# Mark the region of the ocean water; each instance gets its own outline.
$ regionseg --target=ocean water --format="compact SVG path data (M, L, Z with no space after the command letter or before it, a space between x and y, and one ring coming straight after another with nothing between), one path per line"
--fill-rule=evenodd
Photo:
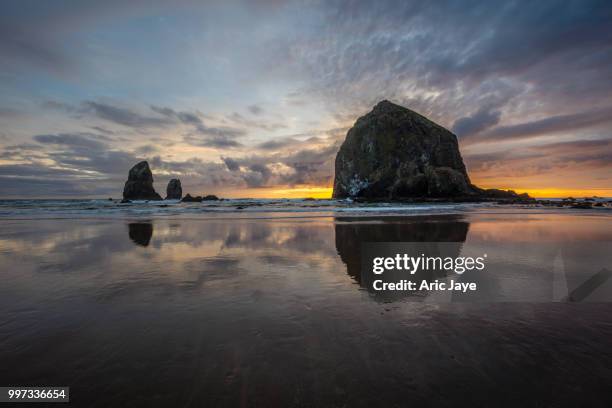
M194 216L210 218L227 216L248 218L285 215L309 216L334 215L349 214L354 216L383 215L402 215L455 214L486 210L501 212L527 210L531 213L540 211L553 212L553 209L539 206L501 205L493 203L360 203L350 200L298 199L226 199L215 201L205 201L201 203L183 203L177 200L149 201L135 201L123 204L118 200L91 199L79 200L0 200L0 218L39 218L112 217L171 217ZM597 214L612 213L612 207L590 209ZM562 213L574 212L583 213L586 211L563 208Z
M143 203L124 207L111 202L67 201L2 203L0 227L0 385L44 385L71 386L71 404L85 407L134 406L227 407L306 407L505 406L574 406L609 407L612 403L609 387L612 377L612 281L606 271L612 260L612 218L608 212L468 205L359 206L333 202L291 202L291 209L277 201L263 201L239 211L237 202L221 202L219 207L177 204L166 207ZM440 298L434 293L374 294L359 268L361 244L382 241L456 244L459 253L488 253L492 263L483 289L499 298Z
M173 217L185 215L200 215L212 217L229 213L236 215L245 213L250 216L265 215L271 213L299 213L322 214L345 213L357 214L378 213L390 214L437 213L452 213L485 206L484 204L474 203L459 204L447 203L402 204L394 203L356 203L349 200L276 199L250 199L225 199L217 201L205 201L201 203L183 203L178 200L150 201L135 201L123 204L117 200L0 200L0 217L90 217L94 216L105 217L144 217L148 216L161 217L168 216Z

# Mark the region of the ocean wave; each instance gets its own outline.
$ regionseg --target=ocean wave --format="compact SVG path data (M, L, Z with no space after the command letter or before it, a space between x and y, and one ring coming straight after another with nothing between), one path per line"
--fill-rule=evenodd
M94 199L90 200L0 200L0 217L6 218L19 217L47 217L134 216L167 216L176 215L245 213L253 214L268 213L319 213L326 214L347 213L352 215L367 214L402 214L460 212L471 208L480 207L484 204L472 203L356 203L349 200L278 199L228 199L198 203L183 203L178 200L150 201L134 201L130 203L122 203L118 200L107 200Z

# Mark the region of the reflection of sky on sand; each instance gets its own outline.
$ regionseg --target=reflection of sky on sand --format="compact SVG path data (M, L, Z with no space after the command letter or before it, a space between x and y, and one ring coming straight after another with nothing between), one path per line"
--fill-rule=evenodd
M544 302L567 299L579 287L580 300L597 301L612 301L612 281L608 280L606 271L612 264L612 254L609 249L612 238L611 219L607 217L590 217L547 215L540 214L527 216L492 214L468 215L398 218L389 217L366 220L340 218L336 220L336 245L349 274L378 301L389 302L405 299L421 301L427 295L430 302L467 301L491 302L526 301ZM403 271L391 270L379 275L374 275L369 267L362 267L360 253L361 245L374 242L403 242L402 246L373 256L393 256L397 253L405 253L415 257L424 252L427 256L439 256L442 252L451 257L480 257L487 253L487 267L482 271L474 270L463 274L426 272L410 275ZM419 283L424 279L430 281L477 283L479 289L473 293L406 291L374 291L373 284L376 280L393 284L403 279L409 279ZM565 288L565 295L552 292L560 287ZM574 224L581 224L575 233L570 233Z
M535 395L544 407L560 402L584 405L607 394L609 382L610 303L569 305L561 303L438 303L430 292L425 303L405 302L403 296L378 301L360 285L355 265L361 240L456 242L463 253L485 251L514 268L514 273L487 280L493 292L525 290L517 276L524 271L537 272L538 262L562 265L564 274L581 278L567 283L567 288L591 289L577 269L610 259L593 241L612 240L609 218L536 215L522 218L474 214L444 217L215 220L45 220L3 221L0 236L0 384L69 384L86 406L139 405L139 398L154 389L161 405L238 406L243 398L262 406L289 406L298 399L306 406L393 406L404 400L420 405L439 405L458 399L479 407L488 394L519 404ZM549 237L555 250L542 252L537 240ZM558 285L549 284L550 296Z
M576 242L597 241L612 241L610 217L554 215L477 214L452 216L353 218L349 217L301 219L256 219L235 221L221 220L142 220L131 222L100 220L37 220L33 222L6 221L3 235L0 239L0 251L8 274L21 272L69 275L72 285L99 287L100 281L90 281L91 275L113 282L113 288L120 281L162 280L167 284L184 286L236 279L245 287L269 284L273 287L283 282L294 285L293 290L302 291L310 287L317 290L328 281L344 289L352 287L350 280L342 279L338 272L343 269L359 283L360 279L360 247L362 242L460 242L463 255L488 253L491 261L506 264L510 268L496 268L497 276L487 278L491 290L502 290L493 280L501 279L506 290L529 291L529 277L541 270L551 271L555 257L562 253L564 273L575 274L586 266L593 266L575 279L574 286L599 270L609 266L609 255L596 245L577 247Z

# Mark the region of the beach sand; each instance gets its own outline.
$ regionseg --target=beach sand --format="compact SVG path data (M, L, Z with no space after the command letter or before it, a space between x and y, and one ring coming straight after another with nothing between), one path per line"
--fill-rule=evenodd
M592 213L508 211L488 212L471 211L463 214L383 217L375 216L216 217L210 219L190 217L39 219L2 219L0 223L0 384L71 386L71 401L79 406L192 406L331 407L456 406L458 401L469 406L610 406L612 373L612 281L605 270L611 266L612 216ZM454 242L461 253L488 253L489 264L480 294L473 296L441 296L436 293L374 293L359 267L362 242Z

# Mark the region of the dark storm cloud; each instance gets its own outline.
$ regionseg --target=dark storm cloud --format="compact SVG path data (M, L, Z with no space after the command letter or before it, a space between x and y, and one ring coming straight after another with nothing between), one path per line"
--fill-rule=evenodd
M240 164L235 160L231 158L227 157L221 157L221 158L227 167L229 171L235 171L239 170L240 166Z
M491 110L487 108L482 108L470 116L458 119L454 124L452 128L452 131L459 136L467 136L479 133L484 130L489 128L499 123L501 112L496 110Z
M501 175L508 175L510 171L514 175L525 176L553 172L557 169L566 168L579 162L580 170L588 170L603 169L612 167L612 139L599 139L595 140L584 140L543 144L524 147L520 149L514 149L482 154L466 154L465 158L468 168L473 171L497 172Z
M84 183L70 179L65 180L57 177L57 175L50 176L49 171L42 174L50 178L41 178L38 176L31 178L16 177L2 175L4 166L0 166L0 191L2 191L2 197L17 197L21 198L28 197L38 198L43 197L81 197L85 195L97 196L106 195L113 189L108 185L102 185L102 183Z
M163 117L155 117L142 115L129 109L91 101L86 101L82 103L82 105L86 111L89 111L99 118L121 125L134 128L143 128L167 126L175 122Z
M300 143L300 141L293 138L289 137L287 138L279 138L260 143L257 146L258 149L267 150L277 150L289 147L289 146L293 146Z
M242 145L234 139L246 134L245 130L234 127L221 127L207 126L201 118L202 114L193 112L179 111L170 108L151 105L147 108L155 115L146 115L126 107L91 101L85 101L76 106L56 101L47 101L42 105L47 108L67 112L79 118L83 115L91 115L109 122L139 130L146 130L165 129L173 126L184 125L192 127L195 134L206 136L187 135L184 139L187 143L199 146L216 147L237 147ZM103 133L114 133L103 128L92 127Z
M476 141L490 141L514 139L522 139L540 135L590 128L595 126L612 122L612 108L609 108L573 114L552 116L539 120L513 125L496 127L482 134L482 135L464 139L470 142Z
M97 131L97 132L109 135L114 135L115 133L115 132L100 126L92 126L91 129Z
M223 149L225 148L229 149L236 148L243 146L240 142L234 140L235 134L230 130L228 135L223 134L223 128L216 129L220 134L205 137L201 137L197 135L187 135L183 138L184 142L194 146L206 147Z
M579 163L582 169L595 167L602 168L612 168L612 139L601 139L599 140L583 140L567 142L553 143L547 145L543 145L531 148L532 150L541 152L546 155L554 157L557 162L562 163L574 162Z
M106 144L94 139L95 136L84 134L52 134L48 135L37 135L33 137L34 140L43 144L50 144L68 146L75 148L84 148L96 150L100 150L108 148Z
M78 175L78 170L51 168L50 167L38 164L31 164L27 165L0 165L0 176L4 177L8 176L24 178L25 177L51 177L74 176Z

